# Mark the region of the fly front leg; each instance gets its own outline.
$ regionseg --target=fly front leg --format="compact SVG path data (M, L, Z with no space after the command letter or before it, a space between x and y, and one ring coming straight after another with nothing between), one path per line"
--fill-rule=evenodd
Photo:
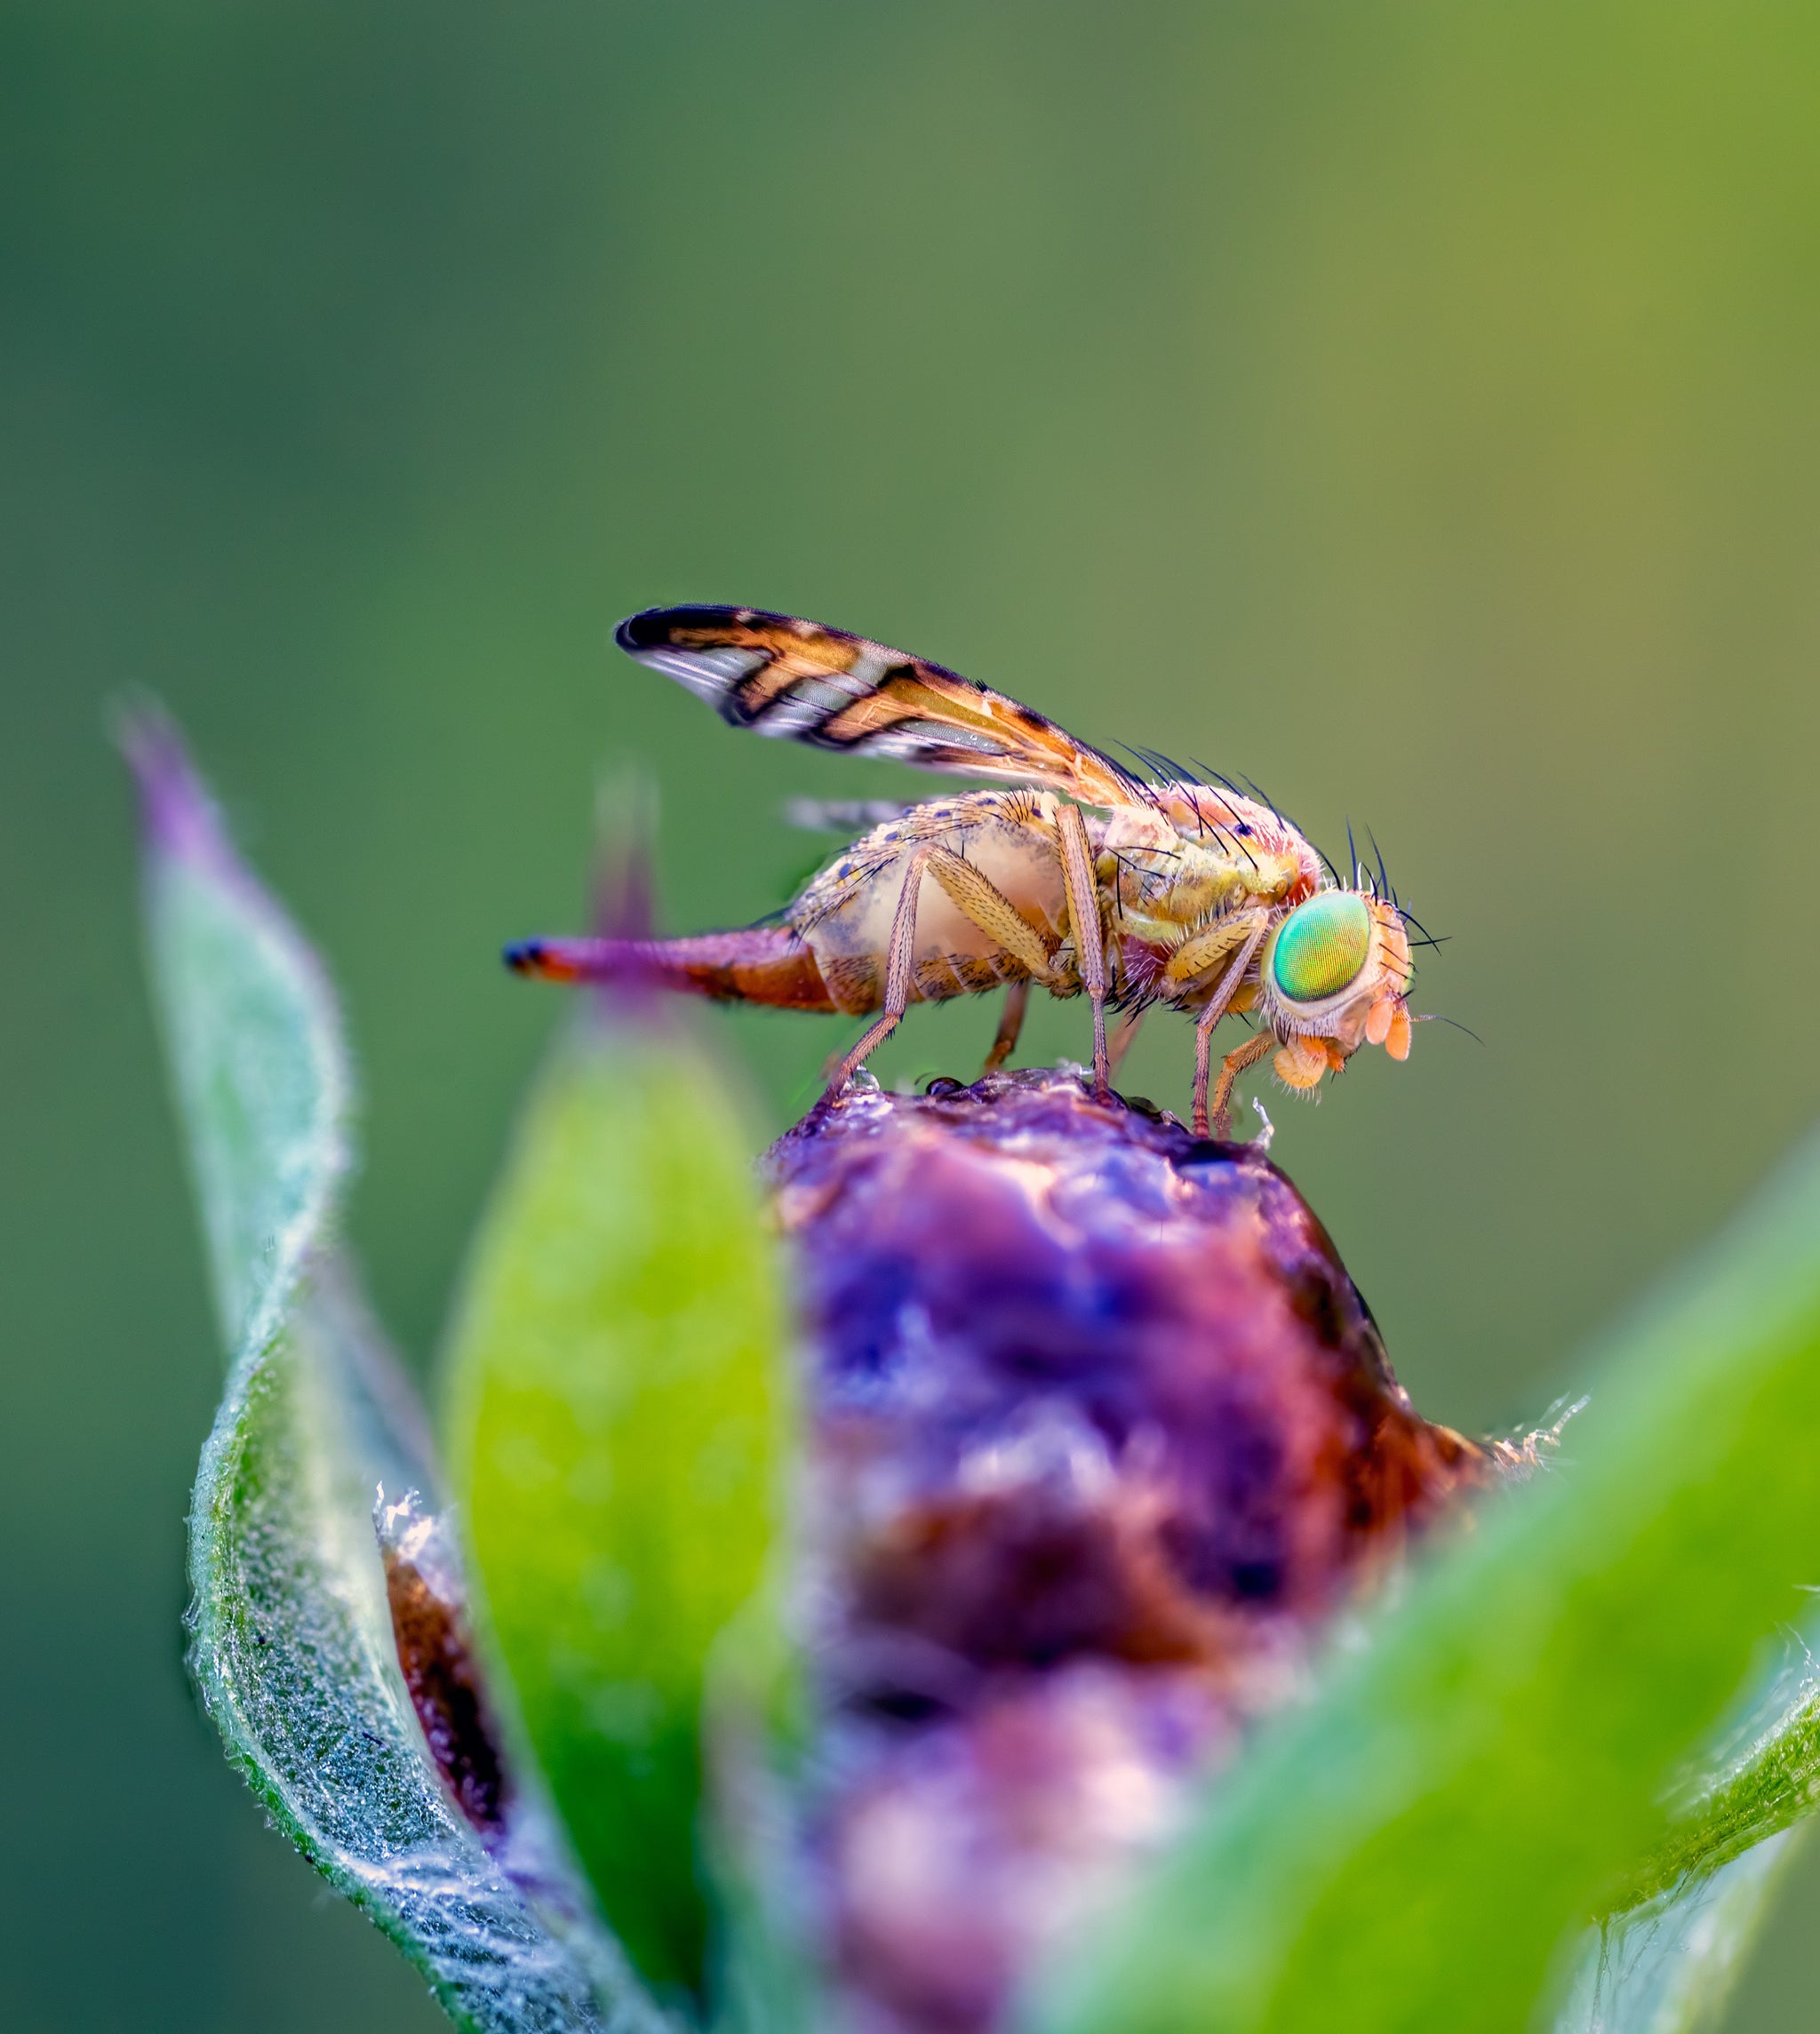
M1236 953L1197 1022L1192 1132L1198 1137L1209 1137L1209 1089L1211 1073L1211 1033L1228 1007L1269 925L1268 912L1249 913L1187 943L1172 956L1167 973L1172 973L1189 957L1181 972L1191 980L1193 972L1204 971L1207 962L1195 950L1206 948L1217 936L1224 951L1236 944Z
M1028 979L1018 979L1008 985L1002 1012L996 1033L985 1062L983 1072L990 1073L1003 1065L1016 1047L1027 1010L1030 985Z
M1278 1041L1268 1029L1261 1031L1225 1057L1213 1092L1211 1106L1211 1135L1219 1141L1230 1141L1231 1131L1230 1113L1233 1086L1238 1075L1268 1053Z
M1106 957L1099 912L1099 894L1083 818L1078 806L1061 803L1057 819L1069 913L1080 975L1092 1002L1094 1092L1097 1100L1110 1100L1110 1066L1106 1035L1106 1008L1108 987Z
M836 1066L814 1114L819 1116L829 1109L866 1057L889 1038L906 1009L914 978L914 958L919 893L932 849L925 845L912 853L892 925L888 951L883 1004L881 1015Z

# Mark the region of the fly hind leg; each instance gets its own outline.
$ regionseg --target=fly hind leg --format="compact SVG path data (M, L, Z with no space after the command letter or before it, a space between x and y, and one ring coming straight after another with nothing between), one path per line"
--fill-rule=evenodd
M1019 978L1008 985L1002 1012L994 1039L985 1061L983 1072L989 1073L1002 1066L1016 1048L1027 1009L1030 985L1027 978Z
M1106 950L1099 913L1099 896L1085 824L1078 807L1064 802L1058 814L1058 826L1069 913L1081 979L1091 1000L1093 1027L1093 1076L1095 1098L1103 1102L1111 1099L1110 1071L1106 1018L1108 982Z
M1049 979L1051 956L1044 938L999 889L973 865L938 842L927 842L912 854L893 922L888 953L883 1005L880 1017L832 1070L821 1107L829 1105L864 1060L890 1035L906 1009L912 985L919 892L926 871L959 910L1039 979ZM1027 1002L1028 983L1012 984L988 1070L1002 1062L1016 1044Z
M938 843L928 848L930 873L955 906L1039 982L1050 977L1051 958L1049 942L1018 910L1014 904L973 864ZM989 1073L1002 1065L1016 1046L1027 1009L1030 979L1020 979L1009 984L1002 1020L983 1070Z

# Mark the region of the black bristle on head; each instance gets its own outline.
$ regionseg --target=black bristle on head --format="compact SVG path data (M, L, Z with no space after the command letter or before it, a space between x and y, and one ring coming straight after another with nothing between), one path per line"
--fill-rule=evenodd
M1394 903L1394 893L1388 877L1382 851L1371 829L1368 826L1368 837L1376 858L1377 876L1381 886L1377 894Z
M1280 824L1286 824L1285 816L1273 800L1253 780L1241 773L1241 781L1257 802L1270 810Z
M1212 790L1217 786L1234 797L1242 796L1230 780L1198 759L1190 759L1193 768L1201 773L1202 789ZM1221 801L1225 804L1228 824L1236 828L1243 825L1230 802Z

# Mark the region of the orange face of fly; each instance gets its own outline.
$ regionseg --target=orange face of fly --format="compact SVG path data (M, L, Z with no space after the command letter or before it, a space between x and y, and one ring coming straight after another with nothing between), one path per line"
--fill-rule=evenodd
M1289 1088L1313 1089L1326 1073L1342 1069L1349 1057L1364 1042L1381 1044L1397 1060L1409 1057L1412 1026L1406 999L1412 971L1408 935L1398 910L1375 895L1337 889L1320 893L1292 909L1265 943L1260 960L1259 1001L1267 1021L1286 1041L1275 1056L1275 1071Z

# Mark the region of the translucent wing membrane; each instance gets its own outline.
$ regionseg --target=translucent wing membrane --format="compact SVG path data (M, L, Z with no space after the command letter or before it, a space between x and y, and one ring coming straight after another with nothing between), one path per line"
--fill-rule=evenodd
M1139 795L1133 778L1109 758L1080 742L1042 714L938 666L866 639L802 619L738 607L686 607L643 611L621 623L615 640L627 653L708 701L728 723L769 736L979 778L1043 786L1098 806L1125 805Z
M786 801L782 810L786 823L800 831L855 834L903 819L913 807L901 802L875 800L819 800L799 798Z

